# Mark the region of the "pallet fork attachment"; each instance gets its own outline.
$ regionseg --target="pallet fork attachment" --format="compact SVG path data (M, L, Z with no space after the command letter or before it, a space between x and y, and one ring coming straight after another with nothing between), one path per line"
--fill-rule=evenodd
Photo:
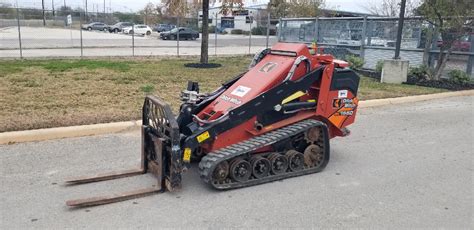
M157 178L158 184L150 188L143 188L111 195L91 197L66 201L66 205L73 207L83 207L99 205L127 200L154 194L160 192L173 191L181 188L181 175L182 167L180 141L179 127L169 105L158 98L154 96L146 96L143 108L141 135L141 159L140 168L99 174L93 176L73 178L66 181L67 185L74 185L115 179L139 175L147 173L151 173Z

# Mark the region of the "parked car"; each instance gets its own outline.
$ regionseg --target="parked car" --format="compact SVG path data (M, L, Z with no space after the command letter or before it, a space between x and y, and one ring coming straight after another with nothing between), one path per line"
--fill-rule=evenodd
M180 40L183 39L187 40L189 39L194 40L198 38L199 38L199 33L189 28L183 27L178 27L180 28L175 28L170 31L160 33L160 38L164 40L176 40L178 36L178 30L179 32L179 36Z
M91 23L82 25L82 29L91 31L94 30L107 31L108 29L108 25L104 23L98 22L93 22Z
M123 33L128 34L136 34L151 35L152 31L152 30L149 26L141 24L136 24L138 25L134 25L132 29L132 26L123 28Z
M453 51L457 51L468 52L471 50L471 41L469 41L469 35L466 35L457 40L452 43L452 47ZM440 47L443 45L444 45L444 43L441 38L437 41L437 46Z
M163 32L169 31L175 28L176 28L176 26L171 24L157 24L154 28L154 30L160 33Z
M133 23L129 22L119 22L109 27L108 29L110 33L115 33L122 32L123 28L128 27L134 26L133 25Z

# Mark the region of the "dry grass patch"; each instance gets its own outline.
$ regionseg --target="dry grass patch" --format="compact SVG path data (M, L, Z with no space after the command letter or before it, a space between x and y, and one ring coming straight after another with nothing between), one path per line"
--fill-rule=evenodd
M179 93L186 85L188 80L200 81L204 91L218 87L220 83L229 79L244 70L248 63L248 58L239 58L215 59L224 66L216 69L192 69L184 68L183 64L191 61L174 59L129 61L125 60L59 60L37 61L6 61L0 62L0 102L1 107L0 116L0 132L18 130L109 122L140 119L140 108L145 94L150 93L160 96L175 108L179 107Z
M0 61L0 132L19 130L88 124L131 120L139 119L144 95L149 93L157 95L170 103L176 112L180 104L178 95L186 86L188 80L198 81L203 92L210 91L218 87L223 82L246 70L250 57L226 57L211 60L223 65L215 69L202 69L186 68L182 65L197 59L135 59L131 60L121 59L61 60L9 61ZM367 78L362 78L360 89L360 99L382 98L440 92L444 90L433 89L415 86L382 84Z

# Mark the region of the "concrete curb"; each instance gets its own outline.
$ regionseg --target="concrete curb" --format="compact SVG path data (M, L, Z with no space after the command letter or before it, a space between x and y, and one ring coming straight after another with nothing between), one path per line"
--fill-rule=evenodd
M40 141L56 139L75 137L87 136L104 134L115 133L132 130L137 128L141 126L141 121L128 121L126 122L120 122L99 124L76 126L63 127L40 129L34 130L16 131L10 132L0 133L0 145L5 144L25 142Z
M465 90L463 91L449 92L433 94L422 95L402 97L393 98L379 99L364 101L359 102L359 108L365 108L378 106L398 104L406 103L410 103L429 100L446 98L460 96L474 96L474 90Z
M38 141L75 137L107 134L133 130L138 129L141 125L141 121L129 121L125 122L121 122L77 126L63 127L42 129L21 131L8 132L0 133L0 145L14 143ZM417 102L421 101L461 96L474 96L474 90L468 90L464 91L450 92L443 93L423 95L403 97L395 98L379 99L364 101L359 102L359 108L364 108L396 104Z

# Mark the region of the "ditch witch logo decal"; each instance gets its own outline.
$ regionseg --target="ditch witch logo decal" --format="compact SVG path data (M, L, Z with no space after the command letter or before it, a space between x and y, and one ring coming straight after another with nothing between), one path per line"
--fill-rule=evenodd
M334 125L338 127L342 127L343 123L347 120L348 117L353 115L354 111L357 107L358 103L358 99L356 98L351 99L345 98L343 99L334 99L332 104L333 108L337 109L337 111L332 114L329 118L329 119Z
M354 99L334 99L333 102L333 107L336 108L342 108L340 107L349 108L355 108L356 106Z
M232 98L228 96L224 95L220 96L220 97L222 100L230 102L234 104L239 105L242 103L241 101L235 98Z
M267 63L258 70L261 72L267 73L274 69L277 65L278 64L271 62L269 62Z

